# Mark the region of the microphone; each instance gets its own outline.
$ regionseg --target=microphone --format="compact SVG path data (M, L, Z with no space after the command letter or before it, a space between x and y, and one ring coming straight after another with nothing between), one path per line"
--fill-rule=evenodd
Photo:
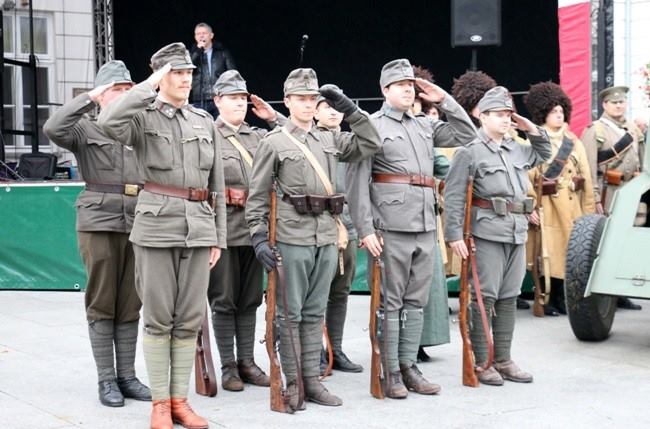
M304 58L304 53L309 36L306 34L304 34L301 39L300 48L299 63L299 67L302 67Z

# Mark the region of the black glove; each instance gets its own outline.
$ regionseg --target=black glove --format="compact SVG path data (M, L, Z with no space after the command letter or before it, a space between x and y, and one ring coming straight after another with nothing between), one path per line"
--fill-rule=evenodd
M325 98L330 106L337 111L344 114L344 118L349 116L358 110L358 108L354 102L350 99L337 87L331 84L325 84L319 90L321 96Z
M259 232L254 234L252 238L252 242L257 259L260 261L268 273L276 267L276 257L270 247L266 232Z

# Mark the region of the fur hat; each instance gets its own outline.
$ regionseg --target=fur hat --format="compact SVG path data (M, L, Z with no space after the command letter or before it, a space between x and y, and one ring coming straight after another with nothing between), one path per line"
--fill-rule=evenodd
M496 82L492 77L481 71L468 71L455 80L452 89L452 97L464 108L467 113L471 115L471 111L476 107L487 91L497 86Z
M535 124L544 125L547 116L552 109L559 105L563 108L564 114L565 122L569 122L571 116L572 104L570 98L558 84L549 81L535 84L531 86L528 93L524 98L524 102L530 114L532 120Z

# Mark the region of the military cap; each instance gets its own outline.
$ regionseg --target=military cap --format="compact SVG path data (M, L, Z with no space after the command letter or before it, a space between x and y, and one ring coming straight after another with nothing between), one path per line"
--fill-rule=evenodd
M327 99L321 95L319 95L319 96L317 99L317 106L322 102L327 102ZM330 85L335 88L332 88L339 92L343 93L343 91L337 86L333 84Z
M99 69L95 79L95 87L108 84L113 82L116 84L133 83L130 73L123 62L119 60L114 60L106 63Z
M245 81L237 70L229 70L222 73L214 84L213 89L214 95L219 96L231 94L249 94Z
M285 96L293 94L298 95L319 95L319 87L316 74L314 70L310 68L299 68L290 72L284 84L284 94Z
M396 59L385 64L382 68L380 79L380 84L381 88L384 88L395 82L406 80L414 81L415 78L412 66L408 59Z
M627 99L627 93L629 90L629 88L625 86L613 86L615 87L604 88L599 94L599 98L601 102L611 101L615 102L616 101L623 101Z
M512 100L507 89L501 86L497 86L489 90L488 90L478 103L478 108L480 113L483 113L487 111L501 111L505 110L514 111Z
M176 42L165 46L158 50L151 58L151 67L155 72L168 63L172 65L172 70L189 69L193 69L197 67L192 62L190 55L184 44L180 42Z

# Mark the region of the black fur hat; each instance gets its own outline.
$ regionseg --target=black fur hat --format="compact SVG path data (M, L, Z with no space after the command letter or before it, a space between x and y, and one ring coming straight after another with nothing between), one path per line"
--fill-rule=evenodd
M559 105L563 108L565 120L565 122L569 122L571 116L572 104L570 98L558 84L549 81L535 84L531 86L528 93L524 98L524 102L530 114L532 121L536 124L540 125L544 124L549 113L552 109Z
M477 104L487 91L497 86L496 82L492 77L481 71L468 71L455 80L452 89L452 97L464 108L467 113L471 115L471 111Z

